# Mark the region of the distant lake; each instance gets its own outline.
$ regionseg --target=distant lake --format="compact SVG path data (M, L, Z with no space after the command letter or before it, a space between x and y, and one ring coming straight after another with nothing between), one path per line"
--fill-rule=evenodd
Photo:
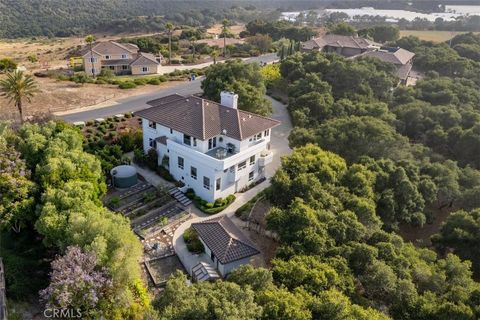
M411 21L418 17L419 18L424 18L433 22L438 18L442 18L447 21L455 20L455 17L469 15L480 15L480 6L466 6L446 5L446 12L443 12L427 14L413 11L401 10L381 10L370 7L366 7L350 9L334 9L316 10L320 13L324 12L328 13L337 12L342 12L347 14L351 18L358 16L368 15L371 16L379 16L386 17L388 21L395 22L402 18ZM286 20L294 21L300 12L282 12L282 18Z

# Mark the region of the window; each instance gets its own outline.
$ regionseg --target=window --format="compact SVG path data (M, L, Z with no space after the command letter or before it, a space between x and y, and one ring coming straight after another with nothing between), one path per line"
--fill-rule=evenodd
M189 145L190 147L191 143L191 137L188 135L184 134L183 137L183 143Z
M253 141L253 137L250 137L249 140L249 142L252 142Z
M184 159L182 157L178 157L178 166L180 169L184 169Z
M174 129L170 128L170 134L173 134L173 130Z
M149 120L148 122L148 126L153 129L156 129L156 123L152 121Z
M92 63L94 63L98 60L96 58L92 57L91 56L90 61Z
M122 65L122 70L128 70L128 65Z
M196 180L197 180L197 168L196 168L192 166L191 168L191 172L190 173L192 178Z
M250 157L250 165L254 165L255 163L255 155L254 155Z
M262 133L260 133L255 136L255 140L260 140L262 137Z
M107 60L111 59L111 56L110 55L106 55L105 58Z
M110 71L111 70L115 70L115 66L109 66Z
M193 146L195 146L196 148L197 144L197 139L195 138L193 138Z
M149 70L149 68L147 67L142 67L142 72L148 72Z
M149 138L149 146L156 149L156 147L157 145L155 140L151 138Z
M214 138L210 138L208 141L208 148L209 150L215 148L216 146L216 137L212 137Z
M126 54L122 54L122 59L127 59L128 57L128 55Z
M238 169L239 171L246 168L246 161L247 163L246 159L245 161L239 163L238 165Z
M203 187L208 190L210 190L210 180L209 178L204 176L203 179Z
M217 191L221 189L221 178L217 178L216 181L216 189Z
M254 171L251 171L249 174L249 176L248 181L252 181L254 178Z
M269 136L270 132L270 130L268 129L264 131L264 135L265 137Z

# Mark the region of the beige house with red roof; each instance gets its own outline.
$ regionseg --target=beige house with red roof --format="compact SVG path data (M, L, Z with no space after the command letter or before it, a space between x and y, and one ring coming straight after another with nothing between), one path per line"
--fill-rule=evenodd
M157 74L161 65L161 57L156 57L152 54L148 53L140 52L138 46L128 43L120 43L113 41L95 43L90 51L89 47L85 48L82 55L84 68L85 72L89 75L99 75L102 69L107 69L112 71L117 75L125 75L130 74L134 75L151 74Z
M159 165L165 166L176 180L181 181L185 184L185 188L192 188L198 196L209 202L213 202L219 198L224 198L245 188L249 185L265 177L265 167L272 162L273 155L270 149L271 129L280 123L276 120L237 109L238 95L230 92L221 92L221 104L194 96L183 96L176 94L147 102L153 107L134 113L142 119L144 152L146 153L152 148L156 150L159 158Z

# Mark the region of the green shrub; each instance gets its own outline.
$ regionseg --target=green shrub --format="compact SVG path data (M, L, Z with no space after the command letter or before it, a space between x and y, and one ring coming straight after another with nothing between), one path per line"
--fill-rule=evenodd
M190 252L198 254L198 253L202 253L206 250L205 249L198 236L198 233L191 227L184 231L183 238L186 244L187 248Z
M135 88L137 87L136 83L135 83L131 81L126 81L122 82L117 86L121 89L130 89Z
M86 124L86 126L91 126L95 123L92 121L87 121Z
M85 130L87 131L85 132L89 133L93 133L93 129L91 128L89 128Z
M157 174L161 177L167 181L172 182L176 181L175 180L175 179L170 173L167 169L162 166L158 166L156 169Z
M158 85L160 84L160 80L157 78L152 78L148 80L147 83L151 85Z
M145 85L148 81L148 79L144 78L136 78L132 81L137 85L140 86Z
M224 202L223 198L217 198L214 203L215 208L216 207L219 207L225 204L225 200Z
M162 75L158 77L158 79L160 82L164 82L168 81L168 78L166 76Z
M113 196L108 202L108 206L112 208L117 208L120 203L120 198L117 196Z
M95 82L95 84L107 84L108 82L106 80L102 79L96 79Z
M213 208L214 206L214 204L210 202L207 202L205 205L206 208L209 209Z
M131 118L132 117L132 113L128 112L129 113L125 113L124 116L126 118Z

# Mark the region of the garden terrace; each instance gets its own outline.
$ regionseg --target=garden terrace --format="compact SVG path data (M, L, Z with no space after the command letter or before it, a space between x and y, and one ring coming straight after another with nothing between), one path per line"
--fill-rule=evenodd
M154 260L146 261L145 266L152 281L155 286L163 286L173 273L178 270L185 272L183 266L180 261L176 255L170 255L170 256L159 258Z

